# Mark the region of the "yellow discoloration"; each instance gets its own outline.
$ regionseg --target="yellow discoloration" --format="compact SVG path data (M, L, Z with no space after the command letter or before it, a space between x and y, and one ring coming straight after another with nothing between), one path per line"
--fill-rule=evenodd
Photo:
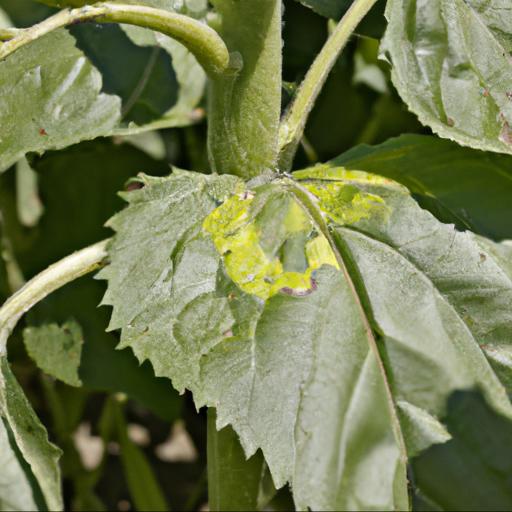
M334 181L351 182L363 185L376 185L390 187L402 190L407 190L400 184L387 178L362 171L353 170L349 170L342 167L332 167L326 164L321 164L309 169L298 171L293 174L294 178L298 180L316 179L317 180Z
M323 183L319 182L304 183L303 186L311 192L318 199L320 208L335 222L341 225L349 225L354 224L364 219L369 219L375 216L379 216L384 220L389 217L390 212L383 198L377 195L364 191L353 185L342 182L334 182Z
M285 220L286 233L282 244L299 233L312 236L304 245L304 252L308 266L304 272L285 271L278 254L267 254L261 245L261 230L256 216L251 215L252 196L242 194L231 197L215 210L204 220L203 228L210 234L217 249L224 259L224 266L229 277L244 291L265 300L280 292L296 295L305 295L314 291L315 287L313 276L315 270L326 264L339 268L335 257L325 237L316 233L309 219L303 210L294 200L290 200Z

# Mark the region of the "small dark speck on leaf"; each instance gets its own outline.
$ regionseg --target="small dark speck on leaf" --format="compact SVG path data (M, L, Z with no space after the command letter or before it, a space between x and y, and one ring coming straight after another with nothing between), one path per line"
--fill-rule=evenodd
M487 257L485 254L481 253L480 254L480 262L482 263L486 261Z
M506 96L508 100L512 101L512 91L508 91L507 93L506 91Z
M447 120L447 125L451 127L453 127L455 124L455 122L453 118L448 117Z
M499 140L505 143L506 144L512 145L512 130L507 122L506 121L503 125L499 138Z
M39 135L44 136L48 136L48 135L47 131L43 128L40 128L39 131Z
M144 184L139 181L132 181L128 183L127 183L124 190L128 192L141 189L144 187Z

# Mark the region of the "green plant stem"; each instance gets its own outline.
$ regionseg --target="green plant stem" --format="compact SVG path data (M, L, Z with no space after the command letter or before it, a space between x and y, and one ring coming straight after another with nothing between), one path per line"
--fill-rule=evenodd
M0 41L8 41L12 39L18 35L23 31L23 29L9 28L0 28Z
M107 256L106 245L109 240L105 240L72 254L52 265L29 281L17 292L8 299L0 309L0 356L5 355L7 339L21 317L36 304L57 289L74 280L101 267Z
M363 18L378 0L355 0L337 26L310 68L281 123L279 135L279 146L280 150L279 169L285 172L291 169L293 159L303 134L308 117L323 86L339 55L344 48L353 32Z
M228 50L221 37L211 28L205 24L187 16L145 6L117 4L105 2L73 9L65 9L39 23L27 29L20 30L12 38L13 32L4 31L9 40L0 45L0 61L20 48L57 29L78 23L90 21L105 23L121 23L134 25L160 32L177 40L185 46L192 52L208 74L214 76L221 74L229 67L230 56Z

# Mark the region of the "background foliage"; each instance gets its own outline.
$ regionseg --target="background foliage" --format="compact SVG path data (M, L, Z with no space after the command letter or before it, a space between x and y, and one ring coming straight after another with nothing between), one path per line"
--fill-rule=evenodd
M116 192L139 189L141 172L156 178L169 175L169 165L204 173L191 181L215 180L208 165L204 97L206 77L191 55L168 38L132 27L79 25L44 38L35 52L24 47L16 56L25 64L31 60L47 73L58 94L46 96L43 102L27 102L37 85L37 75L17 76L11 61L0 62L0 126L9 124L17 128L0 138L0 302L25 281L64 256L111 235L104 223L126 205ZM51 295L28 314L9 342L9 363L38 415L48 429L50 440L63 449L62 469L66 510L199 510L207 501L207 490L216 509L266 508L285 511L294 505L287 485L277 492L259 447L248 463L231 427L226 427L208 449L219 464L206 467L206 429L215 427L215 410L198 412L188 392L179 396L168 379L156 375L148 361L140 364L131 349L115 350L120 341L119 331L107 331L111 309L98 307L107 286L103 281L85 277ZM441 111L439 97L457 96L462 81L441 81L435 69L427 78L435 91L431 99L411 87L403 75L410 72L410 54L400 51L401 38L412 37L393 23L383 49L393 53L394 71L378 58L380 37L383 37L385 2L379 0L339 58L309 119L305 136L294 163L295 170L326 161L332 170L340 166L372 172L403 183L422 208L434 214L431 227L448 223L498 242L512 238L509 195L512 191L508 109L499 117L493 100L507 88L494 90L491 69L479 76L478 96L461 95L452 112ZM486 402L477 391L451 393L459 386L447 385L438 404L445 429L436 433L439 443L423 452L420 440L412 462L414 505L417 510L511 508L508 401L494 390L491 377L472 375L463 384L487 389ZM339 19L351 3L331 0L284 0L282 109L285 109L333 26L326 18ZM28 26L50 15L60 1L0 0L1 15L18 27ZM461 258L470 252L476 263L499 266L504 294L510 292L510 245L500 245L500 251L472 237L472 250L459 246ZM322 509L322 489L306 463L293 474L302 483L296 502L314 503ZM130 209L111 224L129 240L141 240L148 230L144 217L130 218ZM275 443L262 449L275 477L288 478L289 467L282 467L287 443L270 435ZM208 4L201 0L148 0L147 5L172 7L202 20ZM509 391L512 385L507 354L492 346L484 351ZM488 58L496 57L496 66L510 66L495 52L501 29L490 21L484 40ZM339 228L340 246L352 244L363 260L369 249L355 236ZM42 484L38 503L15 503L20 509L51 502L52 474ZM472 32L482 28L473 24L473 13L466 2L436 2L450 9L464 10ZM435 137L409 109L446 138L503 154L483 152ZM463 48L476 53L466 41L443 39L440 54ZM127 297L140 285L137 274L125 275L119 285ZM254 103L256 97L263 111L268 101L253 91L236 95L236 101ZM22 435L0 428L0 451ZM424 274L435 281L435 271L417 262L412 252L406 254L418 268L415 278ZM0 407L7 411L22 406L0 389ZM201 390L205 402L215 402L216 382ZM407 9L408 1L390 0L387 13ZM477 123L467 118L467 105L479 104ZM277 118L264 118L265 134L277 129ZM204 199L204 215L215 207L217 197ZM211 305L193 303L191 319ZM219 190L235 189L235 179L216 184ZM149 177L141 197L161 182ZM467 88L478 79L471 73L461 73ZM417 206L401 222L422 218ZM470 409L474 425L486 426L468 429L464 420ZM369 224L364 230L377 240L382 234ZM168 235L181 218L175 214L166 227ZM263 327L276 332L270 315L262 320ZM410 198L397 194L396 204L414 204ZM219 417L227 424L232 411L218 410ZM262 162L275 158L275 148L261 155ZM23 478L13 496L32 484ZM270 12L260 23L280 23ZM250 475L241 488L236 471ZM188 383L172 374L180 392ZM10 460L2 462L23 475L23 470ZM213 98L228 85L213 84ZM169 374L163 357L157 375ZM502 403L502 417L487 402ZM62 77L75 77L68 87L61 88ZM472 334L461 330L459 341L464 344ZM150 267L151 247L140 265ZM275 354L286 365L291 353ZM453 301L459 317L466 305ZM455 54L451 77L460 71ZM58 67L51 48L59 46ZM123 334L124 347L136 343ZM6 382L11 380L8 367L2 369ZM186 337L187 319L179 318ZM236 292L226 284L226 297ZM101 109L103 122L98 123L97 109ZM215 326L229 333L230 325ZM386 324L384 314L374 320ZM389 284L388 299L396 290ZM241 438L247 449L252 440ZM282 331L281 339L294 338ZM46 454L53 461L57 452Z

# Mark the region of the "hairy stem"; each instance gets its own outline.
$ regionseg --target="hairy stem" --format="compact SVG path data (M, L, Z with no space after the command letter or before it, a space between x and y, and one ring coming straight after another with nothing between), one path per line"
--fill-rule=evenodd
M0 309L0 356L5 354L7 339L21 317L36 304L54 291L68 283L101 267L107 256L106 247L108 239L72 254L52 265L29 281L17 292L8 299Z
M339 55L347 43L354 30L363 18L378 0L355 0L335 29L318 55L305 77L290 107L281 123L279 137L280 156L279 161L279 168L285 172L291 169L294 156L302 137L308 117L323 86Z
M106 2L74 9L64 9L53 16L32 27L14 32L4 30L3 36L9 40L0 45L0 60L5 58L23 46L57 29L78 23L90 21L105 23L121 23L134 25L154 30L174 38L185 46L192 52L208 74L215 77L228 69L230 58L228 50L221 37L212 29L205 24L187 16L145 6L117 4Z

